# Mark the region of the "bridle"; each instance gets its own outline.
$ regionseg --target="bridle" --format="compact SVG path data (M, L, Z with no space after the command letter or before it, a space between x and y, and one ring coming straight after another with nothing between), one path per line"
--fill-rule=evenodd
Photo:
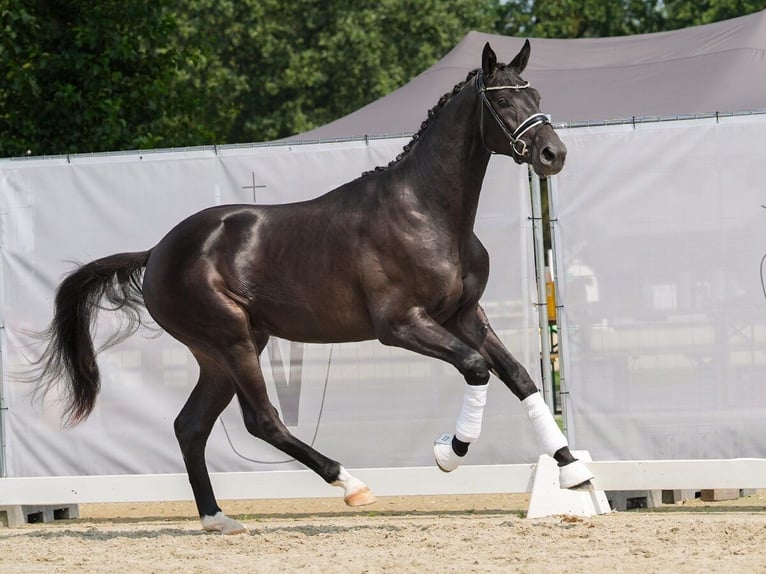
M486 95L486 91L493 91L505 89L520 90L530 87L529 81L519 85L506 85L487 87L484 82L483 77L483 72L479 70L476 76L476 84L477 90L483 102L480 128L482 141L487 149L491 149L485 143L483 129L483 110L485 106L500 127L505 136L507 137L514 153L517 157L517 161L525 156L528 150L526 142L521 139L523 135L536 126L542 125L551 123L548 116L539 112L531 115L523 121L511 132L505 124L489 101ZM518 143L521 148L516 148Z

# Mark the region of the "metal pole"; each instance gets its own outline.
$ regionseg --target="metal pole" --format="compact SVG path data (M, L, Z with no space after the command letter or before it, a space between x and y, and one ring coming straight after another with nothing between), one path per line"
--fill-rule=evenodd
M559 239L558 215L556 209L556 193L557 177L547 178L549 223L551 234L552 262L555 285L554 295L555 299L559 360L559 382L563 432L572 445L575 437L570 423L569 408L570 408L566 376L569 364L566 316L564 308L561 275L558 265L560 255L558 251Z
M551 352L548 328L545 265L545 251L543 233L542 208L540 178L533 173L531 182L533 235L535 258L535 266L537 293L537 304L541 351L541 365L543 384L543 395L546 403L553 413L554 406L551 361Z
M6 455L5 413L7 409L5 402L4 395L5 376L4 375L4 360L6 348L5 339L4 308L0 307L0 478L4 478L7 476ZM2 271L0 267L0 284L3 280ZM3 299L0 292L0 305L2 305Z
M0 355L0 478L4 478L7 476L6 455L5 423L5 412L7 408L5 404L3 389L4 383L4 379L2 367L2 358ZM3 332L0 336L4 336L4 328Z

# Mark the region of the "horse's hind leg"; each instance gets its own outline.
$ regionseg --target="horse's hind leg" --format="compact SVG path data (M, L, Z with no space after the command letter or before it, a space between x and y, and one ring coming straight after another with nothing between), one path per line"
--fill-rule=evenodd
M280 419L276 409L269 400L257 355L248 352L243 363L251 363L246 370L239 369L241 378L247 377L249 384L238 384L237 394L242 410L245 426L252 435L263 440L308 467L329 483L344 489L344 501L350 506L362 506L374 503L375 498L364 483L354 477L337 462L328 458L292 435Z
M198 382L175 421L174 428L180 446L202 525L205 530L233 534L245 532L246 528L239 522L223 514L215 498L205 460L205 451L206 443L215 421L234 396L235 388L233 382L211 363L198 357L200 373Z
M226 326L212 334L209 330L205 332L205 345L203 351L234 383L241 406L246 427L251 434L269 443L311 469L327 482L344 488L345 502L353 507L374 503L375 499L364 483L350 475L339 463L328 458L293 436L279 418L269 399L265 382L260 365L259 355L267 338L252 331L248 316L241 308L223 295L218 293L218 299L205 309L215 312L215 323Z

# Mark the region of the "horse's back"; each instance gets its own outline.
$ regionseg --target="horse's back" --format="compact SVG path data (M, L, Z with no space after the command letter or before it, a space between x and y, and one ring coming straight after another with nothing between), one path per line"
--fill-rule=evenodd
M247 313L251 328L257 332L305 342L341 342L376 338L376 328L387 321L399 321L414 309L421 309L441 322L448 320L466 297L462 278L473 271L468 261L461 261L461 246L441 220L430 217L423 203L414 196L406 178L398 178L395 170L355 180L311 201L278 205L228 205L209 208L187 218L170 231L152 251L145 274L144 291L147 307L159 324L172 332L170 321L189 321L181 315L183 309L205 309L226 297L228 308L233 305Z
M213 207L194 214L180 223L163 238L152 251L144 278L144 295L148 310L159 324L171 332L180 331L172 324L188 322L179 309L201 309L215 303L223 296L247 313L253 330L294 340L319 341L361 340L374 337L363 294L359 284L358 257L353 256L354 242L349 239L352 225L348 218L337 218L320 201L280 205L230 205Z

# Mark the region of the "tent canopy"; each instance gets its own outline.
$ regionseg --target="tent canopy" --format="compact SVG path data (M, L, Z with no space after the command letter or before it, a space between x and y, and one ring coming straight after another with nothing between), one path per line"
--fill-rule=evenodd
M542 108L556 123L598 121L622 118L756 110L766 109L766 14L765 10L750 15L707 25L660 33L596 39L533 39L530 62L523 76L543 94ZM287 140L319 140L409 134L416 132L430 108L471 70L479 67L484 43L490 42L500 61L509 62L523 46L524 38L469 32L456 47L437 63L394 92L340 119Z

